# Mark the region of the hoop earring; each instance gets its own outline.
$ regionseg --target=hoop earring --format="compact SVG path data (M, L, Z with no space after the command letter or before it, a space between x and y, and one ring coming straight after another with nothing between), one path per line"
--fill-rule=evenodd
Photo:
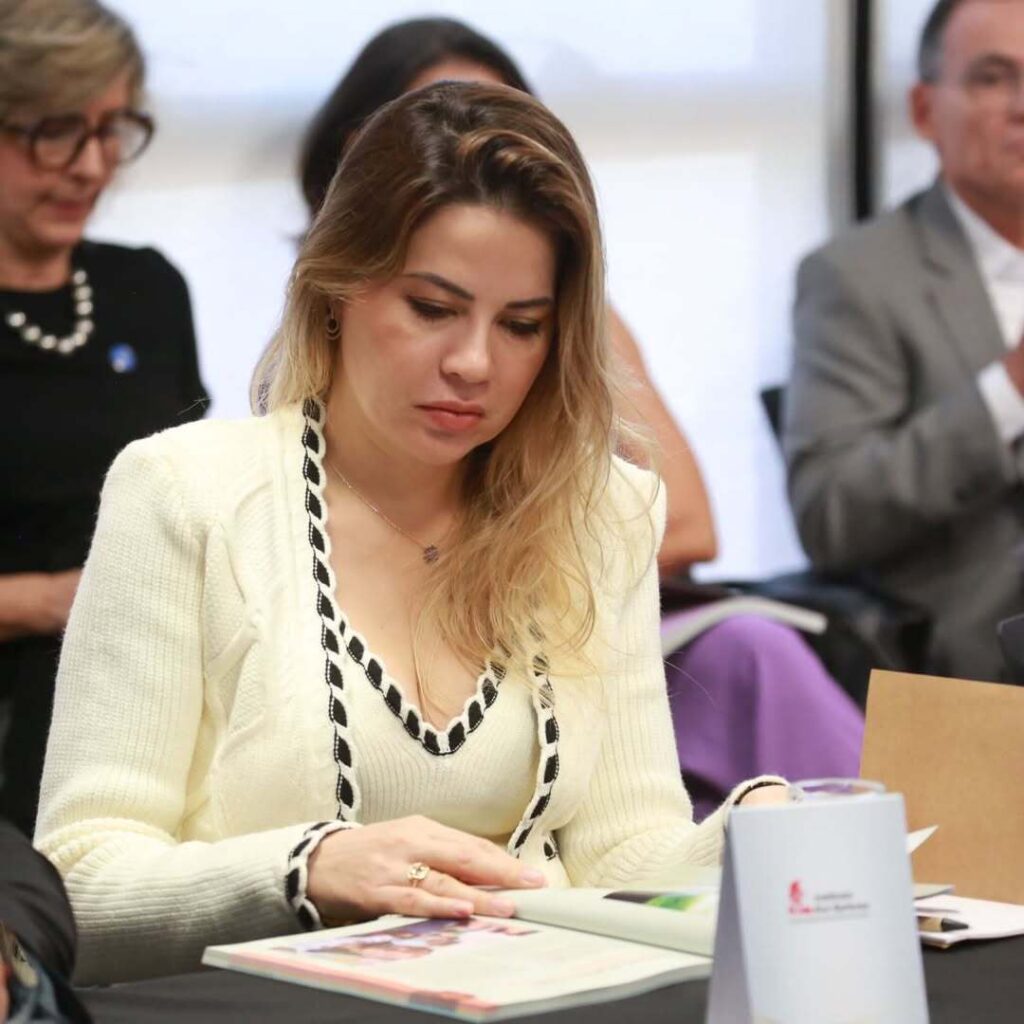
M334 313L332 308L328 307L328 311L325 326L326 337L330 342L335 343L340 339L341 333L341 326Z

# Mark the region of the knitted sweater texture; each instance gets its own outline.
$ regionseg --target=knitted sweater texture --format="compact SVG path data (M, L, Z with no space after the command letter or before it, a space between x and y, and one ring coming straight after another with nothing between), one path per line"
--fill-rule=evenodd
M192 423L134 443L119 456L106 479L97 528L64 641L36 835L37 846L56 864L68 888L81 936L77 980L91 983L194 970L206 945L288 933L317 924L313 910L301 911L305 836L316 823L370 824L363 808L394 806L387 789L400 790L404 807L429 806L444 820L442 792L479 796L480 758L486 751L492 787L507 764L513 803L529 793L516 826L502 842L525 863L543 870L551 885L605 886L670 879L682 864L716 864L721 855L725 807L697 826L680 778L659 645L657 579L653 553L663 525L664 503L652 475L616 460L606 498L610 526L600 540L597 626L590 647L600 672L589 681L539 677L528 700L512 701L504 711L519 727L487 727L508 688L526 684L490 664L459 717L440 730L426 723L336 604L324 499L322 408L311 402L248 420ZM536 738L535 758L524 757L522 722ZM537 776L524 785L524 764ZM368 778L374 800L361 793Z

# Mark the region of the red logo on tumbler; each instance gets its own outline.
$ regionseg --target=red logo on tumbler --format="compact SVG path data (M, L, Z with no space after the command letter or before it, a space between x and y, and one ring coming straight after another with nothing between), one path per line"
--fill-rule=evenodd
M790 883L789 890L789 915L804 915L812 913L812 908L807 905L804 901L804 895L802 885L798 879Z

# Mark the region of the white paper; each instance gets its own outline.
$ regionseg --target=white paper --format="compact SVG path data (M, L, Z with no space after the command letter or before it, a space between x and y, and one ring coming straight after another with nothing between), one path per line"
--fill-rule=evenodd
M912 853L917 849L934 834L939 826L932 826L920 829L908 834L907 839L907 852Z
M930 899L919 900L915 905L918 914L928 914L940 917L951 917L968 925L966 929L936 933L921 933L921 940L932 946L946 947L970 940L993 939L1024 934L1024 906L957 896L947 894Z

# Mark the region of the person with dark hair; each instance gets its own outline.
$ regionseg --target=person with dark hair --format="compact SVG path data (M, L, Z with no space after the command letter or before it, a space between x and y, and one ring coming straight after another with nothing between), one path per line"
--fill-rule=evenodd
M740 779L768 770L792 777L856 774L863 728L862 715L795 631L769 619L746 615L729 619L671 655L668 682L678 737L680 762L699 817L711 812ZM463 24L443 17L404 21L384 29L364 46L307 129L300 162L300 179L312 218L348 141L372 112L401 94L441 80L474 80L532 92L523 73L498 44ZM626 370L627 382L615 394L619 413L653 434L657 449L655 463L667 490L667 524L658 557L662 577L670 578L716 557L717 543L710 501L693 451L649 377L639 346L622 319L609 306L608 319L612 347ZM619 453L643 460L646 453L624 441Z
M657 477L614 456L618 437L630 434L611 404L600 225L589 171L570 133L545 107L521 91L447 82L408 94L376 112L354 138L297 255L281 325L253 376L254 418L181 426L127 446L107 476L94 540L64 642L36 839L64 876L82 937L79 980L115 980L194 968L204 947L394 912L426 917L511 916L513 907L483 886L600 885L676 877L686 863L718 863L730 806L786 800L781 778L757 778L735 788L722 808L697 825L678 773L659 645L656 552L665 510Z
M340 154L353 134L379 107L423 83L416 80L423 73L443 65L448 79L466 79L508 85L527 93L533 93L519 69L501 48L463 23L449 18L420 18L397 23L377 34L361 51L352 66L325 101L306 132L300 159L300 186L311 216L319 209L339 162Z
M920 40L917 81L910 93L910 111L918 134L935 147L941 165L938 181L897 209L834 240L805 259L797 277L794 366L786 406L785 438L791 499L800 536L814 564L825 570L867 569L885 589L928 610L934 621L926 670L939 674L995 681L1005 677L995 633L997 623L1024 610L1024 61L1024 2L1020 0L941 0L930 13Z
M954 11L966 0L938 0L928 14L921 32L916 60L918 81L922 83L936 83L942 78L943 56L946 28Z
M5 442L0 449L0 810L28 834L33 826L60 641L88 548L104 473L119 450L131 440L202 415L207 398L199 377L188 291L182 277L159 253L83 240L88 218L121 165L140 156L153 134L153 120L141 111L144 59L129 25L95 0L4 0L0 5L0 421Z

